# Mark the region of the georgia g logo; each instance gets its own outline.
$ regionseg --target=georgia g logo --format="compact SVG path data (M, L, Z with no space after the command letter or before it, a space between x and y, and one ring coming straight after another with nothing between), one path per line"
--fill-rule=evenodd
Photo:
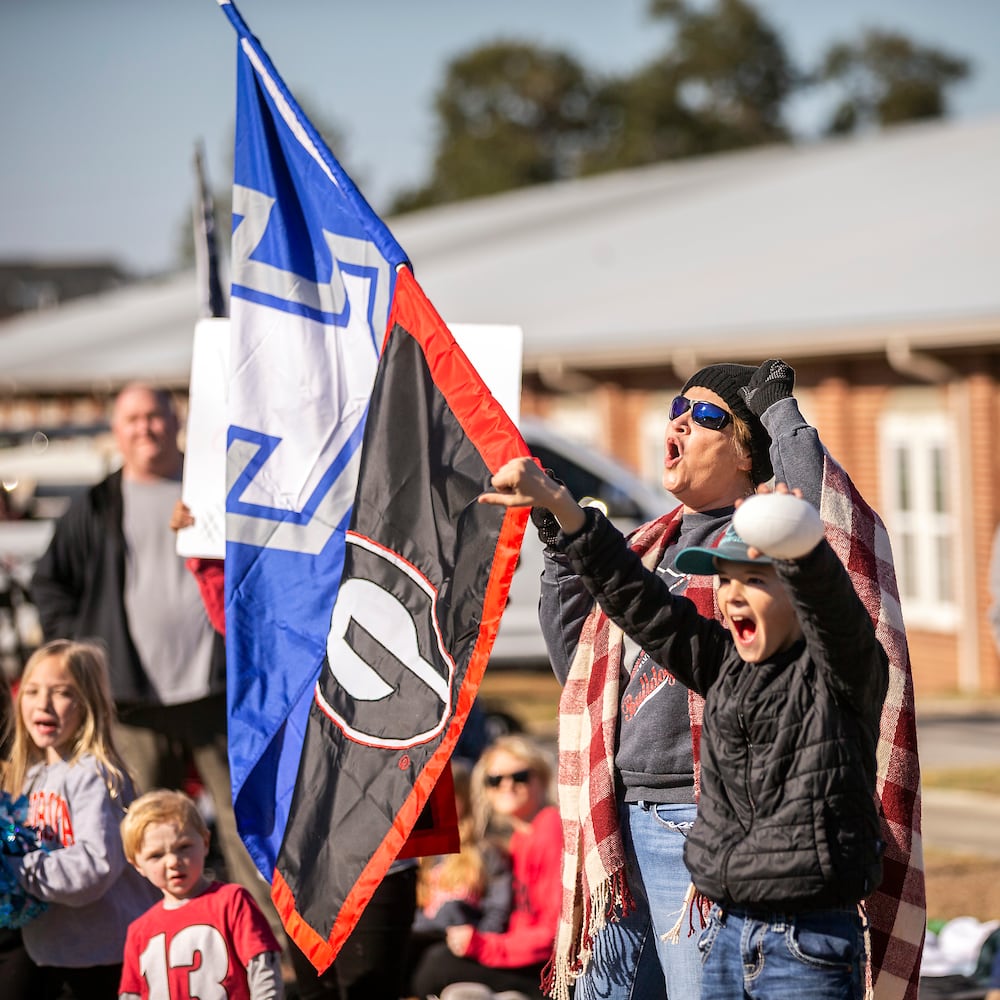
M343 577L332 613L327 643L327 662L316 686L316 705L350 740L365 745L399 750L429 741L442 732L450 715L452 683L456 666L443 645L435 612L436 592L428 580L413 566L397 554L362 536L348 532Z

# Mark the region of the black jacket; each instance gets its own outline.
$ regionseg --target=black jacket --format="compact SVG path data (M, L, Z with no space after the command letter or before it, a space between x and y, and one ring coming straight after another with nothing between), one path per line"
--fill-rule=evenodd
M152 704L157 701L130 634L124 601L125 567L125 542L122 525L121 471L114 473L76 499L57 524L52 541L36 567L31 586L32 598L37 607L45 639L65 638L100 641L107 649L112 693L119 708ZM225 666L224 641L217 636L213 650L211 670L213 690L224 690Z
M802 560L774 562L797 610L805 638L784 653L757 665L743 662L726 627L700 616L691 601L670 594L662 579L644 569L613 524L590 510L584 530L566 542L565 551L609 617L681 681L706 697L701 746L701 790L697 819L686 843L685 859L697 889L719 904L788 913L853 905L873 891L881 879L880 817L875 798L876 750L881 710L888 683L888 661L868 615L838 557L824 540Z

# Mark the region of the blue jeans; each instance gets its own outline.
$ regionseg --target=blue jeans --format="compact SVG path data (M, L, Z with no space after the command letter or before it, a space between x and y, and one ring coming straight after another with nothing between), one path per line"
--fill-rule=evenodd
M863 997L865 954L863 924L857 911L829 910L787 915L728 910L714 906L709 923L699 942L703 963L702 989L704 997L719 1000L859 1000Z
M635 909L625 918L608 924L595 940L593 957L576 985L576 1000L694 1000L699 996L701 965L697 948L699 924L695 916L696 933L688 934L688 914L684 910L680 941L674 944L660 940L680 919L690 878L683 861L684 840L695 818L695 805L624 804L619 811L627 865L627 881L635 902Z

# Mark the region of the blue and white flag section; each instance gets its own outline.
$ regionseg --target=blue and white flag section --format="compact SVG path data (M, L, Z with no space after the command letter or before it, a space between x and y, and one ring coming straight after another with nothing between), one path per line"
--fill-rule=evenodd
M504 511L476 503L494 471L528 449L405 267L398 274L388 334L371 400L341 584L330 622L327 656L310 713L296 789L273 881L272 895L288 933L320 972L333 961L390 865L406 843L451 754L482 678L506 601L528 514L526 509Z
M232 4L221 4L238 32L237 113L234 162L231 312L232 325L226 518L226 600L229 738L234 803L239 829L258 868L270 880L281 841L298 765L312 691L325 655L331 612L343 565L344 539L355 492L365 418L393 294L396 267L406 261L401 248L358 191L298 106Z

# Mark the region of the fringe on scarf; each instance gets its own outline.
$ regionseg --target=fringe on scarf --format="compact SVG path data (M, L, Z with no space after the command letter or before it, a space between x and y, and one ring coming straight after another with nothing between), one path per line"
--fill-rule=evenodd
M543 993L555 1000L569 1000L571 986L587 966L591 958L595 937L610 923L634 911L635 903L625 877L624 869L619 869L597 885L585 902L578 938L571 943L569 954L554 953L542 972L541 988Z
M707 926L709 913L712 903L706 896L697 891L693 883L690 882L678 914L677 920L671 929L661 936L661 940L671 944L679 944L681 932L686 912L688 920L688 938L699 929L703 929ZM700 928L696 928L694 922L695 912L699 917Z
M862 920L866 966L865 987L865 1000L874 1000L874 975L872 967L872 946L870 925L868 920L867 911L864 901L859 903L858 910Z
M624 850L617 821L617 805L613 783L615 732L619 709L619 673L622 662L624 633L610 623L596 603L583 625L559 708L559 804L564 826L563 899L553 956L543 973L543 991L557 1000L568 1000L572 984L587 970L597 933L621 913L629 913L635 907L626 882ZM682 508L678 507L666 515L635 530L628 542L650 571L657 567L667 546L678 534ZM718 614L711 578L701 578L690 582L685 593L707 618ZM702 699L691 691L688 706L696 789L699 775L699 743L703 712ZM595 756L602 756L596 769L609 780L584 780L595 771ZM601 816L600 830L595 825L595 816ZM570 787L578 794L563 794Z

